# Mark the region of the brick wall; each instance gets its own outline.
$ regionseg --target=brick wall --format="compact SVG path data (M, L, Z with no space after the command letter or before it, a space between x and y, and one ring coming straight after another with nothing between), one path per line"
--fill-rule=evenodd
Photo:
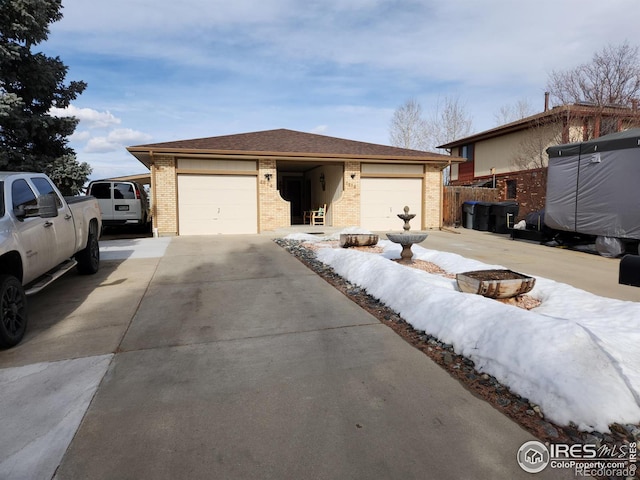
M424 165L423 194L424 201L423 208L423 224L421 228L428 229L440 228L442 225L442 171L439 166Z
M258 164L258 200L259 232L267 230L272 230L289 226L291 222L290 209L290 204L281 197L277 187L277 181L276 160L272 159L259 159ZM266 179L266 175L270 175L270 179Z
M154 161L154 225L160 236L169 236L178 234L177 178L175 158L169 156L155 156ZM276 160L260 158L258 162L258 227L260 232L289 227L291 223L290 204L281 197L277 187L277 177ZM361 161L345 161L343 176L344 191L341 197L331 204L332 212L332 226L339 227L360 225L361 177ZM420 228L437 228L441 227L442 209L442 172L438 166L427 165L424 169L423 194L424 201L423 212L423 224ZM271 175L268 180L265 175Z
M360 225L360 197L361 193L360 174L360 162L356 161L345 161L343 176L343 183L344 187L343 194L340 199L333 203L331 206L333 214L332 222L332 226L339 227Z
M519 206L519 212L517 220L521 220L525 218L528 213L541 210L545 207L546 194L547 168L540 168L531 170L509 173L496 176L496 188L500 193L500 200L514 200L518 202ZM516 189L516 198L509 198L508 193L508 181L515 181Z
M546 195L547 168L538 168L529 170L500 174L495 175L496 185L496 190L498 193L497 201L516 200L519 205L518 221L524 219L528 213L541 210L545 207ZM515 182L515 188L516 194L514 198L509 195L509 182ZM494 178L490 176L484 176L473 179L477 182L485 180L490 183ZM462 182L451 182L452 186L457 186Z
M156 156L154 159L154 180L153 187L155 191L153 193L154 202L153 207L153 226L158 229L159 236L171 236L176 235L178 230L177 211L177 187L176 164L175 159L170 156Z

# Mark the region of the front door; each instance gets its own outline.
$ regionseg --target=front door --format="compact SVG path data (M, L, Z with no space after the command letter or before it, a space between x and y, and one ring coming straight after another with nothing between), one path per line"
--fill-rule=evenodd
M283 177L282 182L282 198L290 202L290 206L291 220L292 224L299 224L303 223L303 179L300 177Z

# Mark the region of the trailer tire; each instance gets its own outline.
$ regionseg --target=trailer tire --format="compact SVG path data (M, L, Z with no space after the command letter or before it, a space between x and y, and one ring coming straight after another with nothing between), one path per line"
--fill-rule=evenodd
M98 238L97 226L95 222L91 222L86 247L75 255L76 261L78 262L77 269L79 273L84 275L95 274L99 269L100 256Z
M595 244L596 250L601 256L609 258L615 258L621 256L625 250L624 245L621 239L615 237L603 236L597 236Z
M0 276L0 348L9 348L19 344L25 334L28 320L26 297L23 287L18 279L12 275L4 274Z

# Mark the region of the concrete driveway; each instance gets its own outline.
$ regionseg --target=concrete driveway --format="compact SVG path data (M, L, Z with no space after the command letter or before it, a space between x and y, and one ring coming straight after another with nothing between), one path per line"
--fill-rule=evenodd
M0 352L0 410L4 429L0 444L0 477L39 479L211 479L358 479L417 478L460 479L531 478L516 464L516 451L532 436L490 406L472 395L430 360L274 244L268 236L219 236L131 240L119 243L103 242L103 266L97 275L83 278L72 273L31 299L31 325L25 341L14 349ZM546 470L535 478L574 478L568 473Z

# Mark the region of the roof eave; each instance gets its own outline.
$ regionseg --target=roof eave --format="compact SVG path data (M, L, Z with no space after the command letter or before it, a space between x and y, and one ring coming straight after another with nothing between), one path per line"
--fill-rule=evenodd
M550 123L556 116L558 112L553 115L544 115L540 114L515 122L482 132L436 147L439 149L449 149L471 143L497 137L518 131L525 130L538 123Z
M415 156L389 155L347 154L329 153L285 152L228 150L171 148L155 148L151 146L139 146L127 147L128 152L149 168L153 156L162 155L216 158L256 158L263 157L276 158L280 160L302 160L317 161L321 159L350 160L348 159L375 161L407 162L448 163L460 163L467 160L459 157L436 154Z
M504 135L519 131L528 129L533 125L537 125L551 123L557 120L559 116L566 115L570 115L578 117L587 117L595 115L614 116L619 116L625 118L634 118L638 117L638 112L633 110L625 109L618 109L610 107L593 107L576 104L571 105L564 105L558 106L546 111L482 132L436 147L442 149L449 149L480 141L498 137Z

